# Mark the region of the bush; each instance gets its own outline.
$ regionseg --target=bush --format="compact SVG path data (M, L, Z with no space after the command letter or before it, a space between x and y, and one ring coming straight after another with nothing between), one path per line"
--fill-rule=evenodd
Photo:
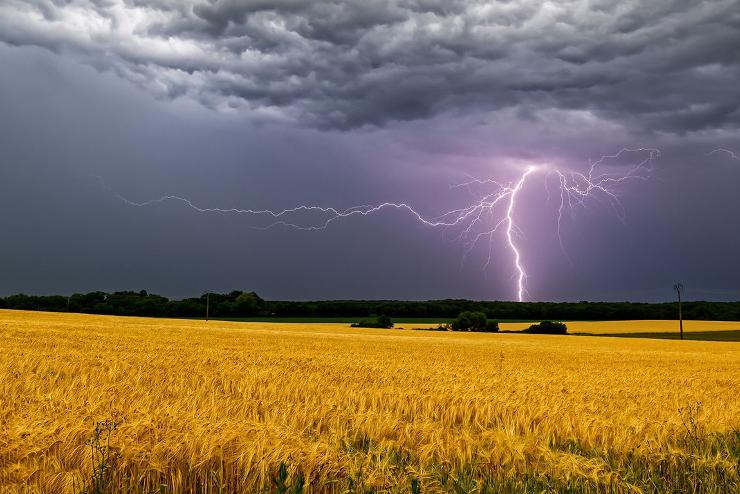
M498 322L494 321L488 321L485 314L482 312L476 312L466 311L459 314L457 318L450 324L450 328L454 331L492 332L498 332Z
M437 331L451 331L451 328L449 324L441 324L436 327L424 328L412 328L416 330Z
M484 313L478 312L465 311L460 313L456 319L451 322L451 329L454 331L465 331L478 330L485 327L486 317Z
M391 328L395 325L394 324L389 316L385 315L380 315L377 319L377 323L379 327L384 328Z
M394 324L389 316L385 315L380 315L382 316L377 317L375 321L371 321L363 320L357 323L352 323L350 327L375 328L383 328L387 329L392 328Z
M547 321L543 321L538 324L531 325L528 329L523 331L527 333L538 334L567 334L567 327L564 323L560 322Z
M492 320L487 320L486 325L485 332L498 332L499 330L499 325L498 321Z

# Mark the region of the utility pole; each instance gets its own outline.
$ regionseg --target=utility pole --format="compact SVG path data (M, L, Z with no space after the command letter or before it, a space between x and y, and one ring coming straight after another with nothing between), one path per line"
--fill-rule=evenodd
M682 304L681 295L684 288L681 283L674 284L674 289L677 293L678 300L679 320L680 335L680 339L683 340L683 332L682 309Z
M209 303L210 293L209 290L206 294L206 322L208 322L209 318Z

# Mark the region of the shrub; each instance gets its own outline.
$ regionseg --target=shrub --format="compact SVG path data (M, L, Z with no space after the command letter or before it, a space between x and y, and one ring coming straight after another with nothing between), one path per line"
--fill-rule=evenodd
M385 315L380 315L377 319L377 323L379 327L384 328L391 328L395 325L394 324L389 316Z
M567 334L567 327L564 323L560 322L547 321L543 321L538 324L531 325L528 329L523 331L527 333L538 334Z
M356 323L352 323L350 327L373 328L383 328L387 329L392 328L394 324L389 316L385 315L380 315L382 316L377 317L375 321L362 320L362 321Z
M450 324L450 328L454 331L492 332L498 332L498 322L494 321L488 321L485 314L482 312L476 312L466 311L459 314L457 318Z
M499 330L499 325L498 321L492 320L487 320L485 330L485 332L498 332Z

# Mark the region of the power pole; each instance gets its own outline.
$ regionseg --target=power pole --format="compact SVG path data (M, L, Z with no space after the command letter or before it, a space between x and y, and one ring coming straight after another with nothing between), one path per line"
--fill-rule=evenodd
M209 318L209 304L210 292L207 292L206 295L206 322L208 322Z
M681 295L684 288L681 283L674 284L674 289L677 293L678 300L679 320L680 335L680 339L683 340L683 332L682 309L682 304Z

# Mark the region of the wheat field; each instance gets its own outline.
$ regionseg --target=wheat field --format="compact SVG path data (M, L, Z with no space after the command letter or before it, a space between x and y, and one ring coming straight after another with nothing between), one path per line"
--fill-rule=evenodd
M470 334L401 330L353 329L341 324L232 323L0 311L0 492L78 493L85 492L624 492L738 492L738 460L740 448L740 343L506 334Z
M632 320L628 321L567 321L568 332L573 333L596 334L660 333L678 333L679 326L677 321L661 320ZM689 320L683 322L683 328L685 333L712 331L740 331L740 322L732 321L709 321ZM525 329L532 323L506 322L500 324L501 329L515 331Z

